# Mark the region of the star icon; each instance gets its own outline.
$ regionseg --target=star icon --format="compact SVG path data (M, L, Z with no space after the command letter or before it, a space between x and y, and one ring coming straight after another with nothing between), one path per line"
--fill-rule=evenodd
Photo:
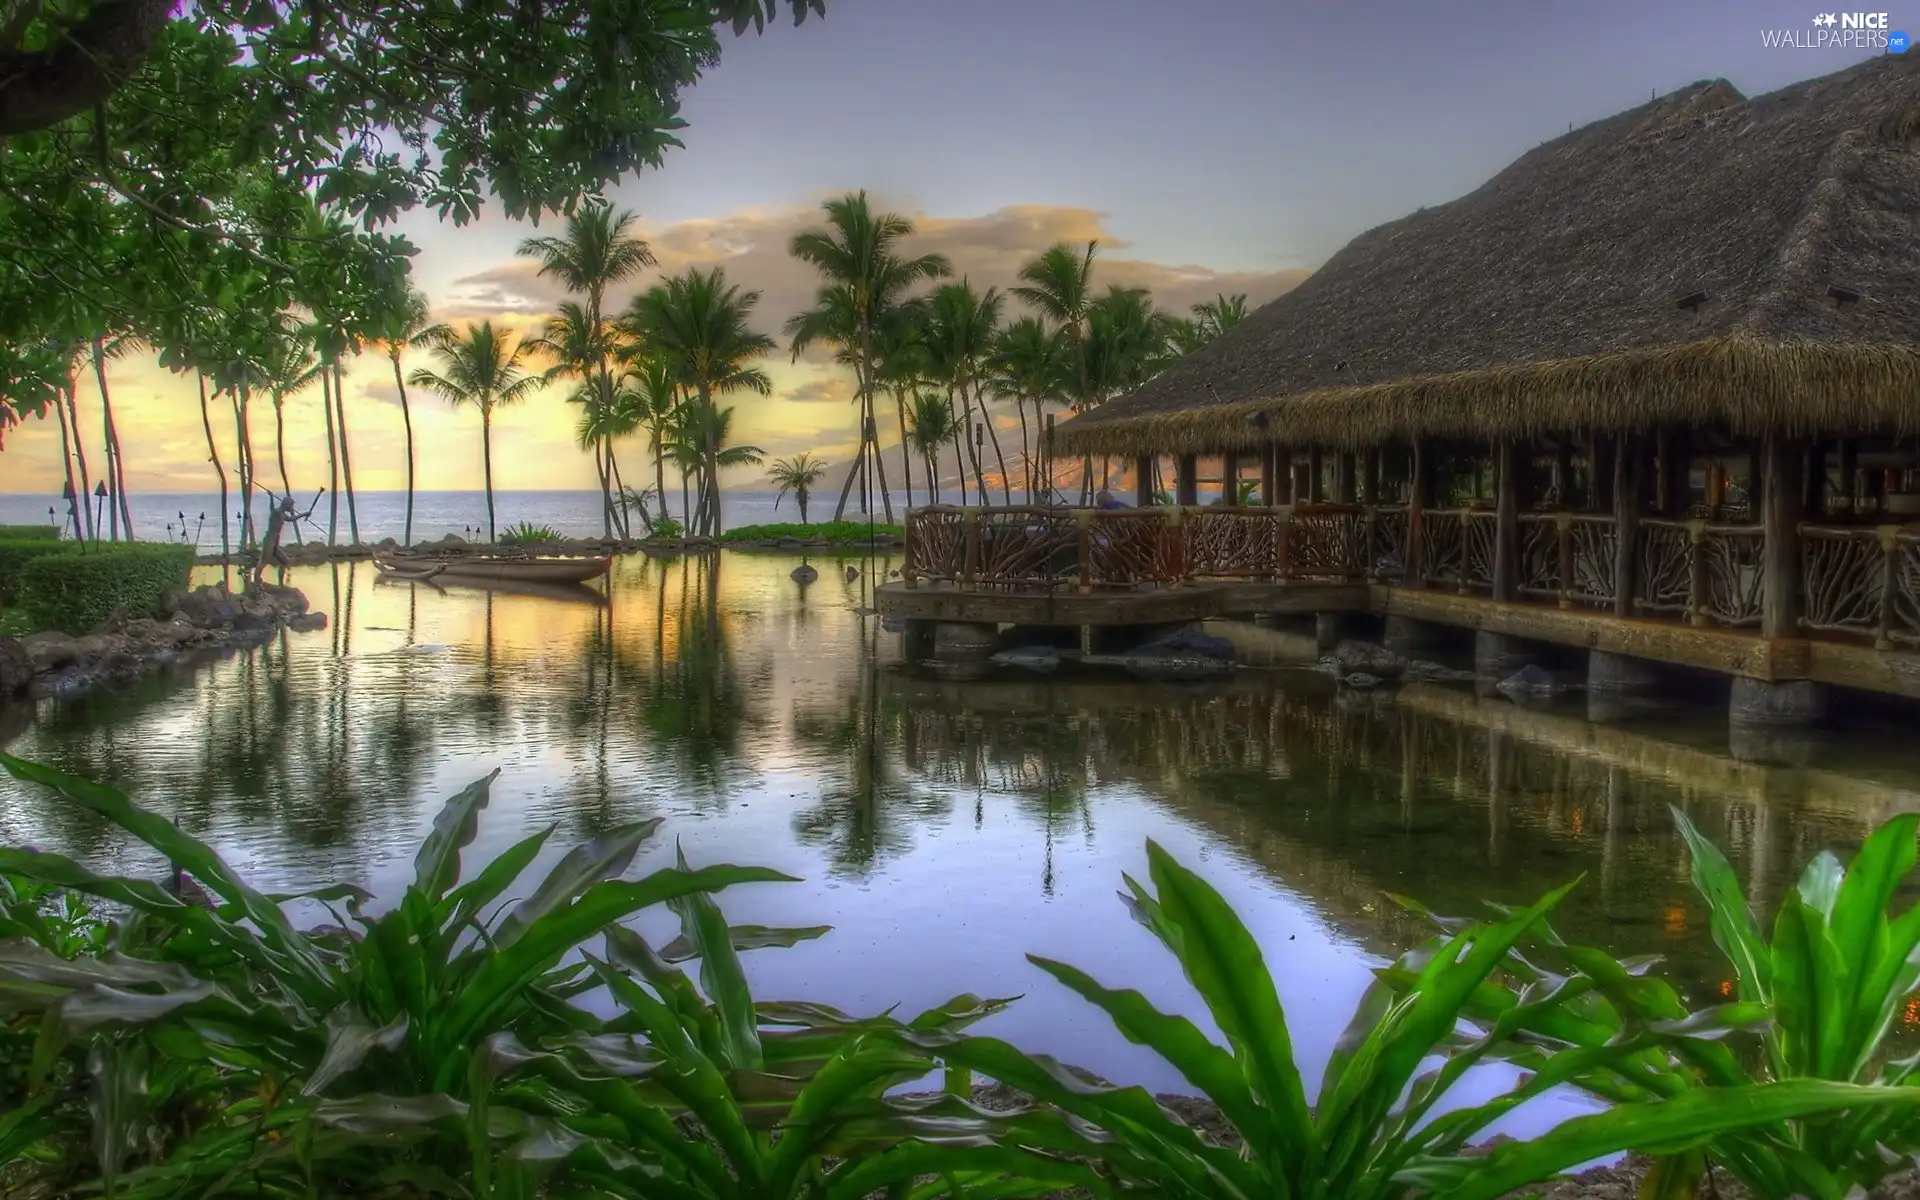
M1817 26L1824 26L1831 27L1837 23L1836 15L1832 13L1816 14L1812 23Z

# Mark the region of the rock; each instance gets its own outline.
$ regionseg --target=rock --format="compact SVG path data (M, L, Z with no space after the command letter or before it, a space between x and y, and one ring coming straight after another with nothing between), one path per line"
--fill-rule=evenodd
M991 661L1000 665L1017 667L1048 675L1057 670L1061 662L1061 656L1055 648L1048 646L1026 646L1001 651L991 656Z
M1400 655L1383 647L1349 638L1338 643L1332 657L1342 676L1358 673L1371 675L1383 680L1397 680L1406 673L1407 660Z
M399 542L390 536L380 540L377 544L378 548L384 550L394 550L399 548Z
M74 640L73 649L75 661L89 665L96 665L126 651L127 642L121 635L106 633L93 633Z
M73 663L78 656L74 638L60 632L43 632L29 635L18 642L26 652L36 674L53 671Z
M906 632L908 626L904 619L893 616L882 616L881 621L882 630L889 633L898 634Z
M1118 667L1141 679L1156 681L1171 681L1213 678L1230 673L1234 669L1230 662L1195 654L1153 653L1134 652L1120 655L1086 655L1079 660L1085 665Z
M845 569L845 577L848 582L853 582L859 579L860 575L860 568L848 565Z
M1228 639L1208 634L1191 626L1185 626L1153 640L1131 652L1136 656L1171 657L1195 657L1231 662L1235 657L1235 646Z
M20 639L9 637L0 637L0 701L4 701L25 690L37 672L32 658Z
M289 629L298 632L315 631L325 629L327 625L327 615L322 612L309 612L296 615L287 619L285 623Z
M817 569L807 564L803 564L790 571L790 577L794 582L802 584L809 584L814 582L819 578Z
M1345 676L1341 681L1348 687L1360 690L1369 690L1379 687L1385 682L1381 677L1362 672L1355 672Z
M1567 684L1551 672L1535 664L1528 664L1501 681L1497 686L1497 690L1511 698L1543 698L1559 694L1567 690Z
M258 595L270 603L274 611L283 616L291 616L305 613L309 607L309 601L303 592L296 588L270 584L262 582L248 589L248 596Z
M798 549L803 548L804 544L801 540L791 537L782 537L773 543L773 548L784 549Z
M230 624L240 613L239 599L221 587L208 586L169 596L167 606L177 619L182 619L199 628L214 629Z

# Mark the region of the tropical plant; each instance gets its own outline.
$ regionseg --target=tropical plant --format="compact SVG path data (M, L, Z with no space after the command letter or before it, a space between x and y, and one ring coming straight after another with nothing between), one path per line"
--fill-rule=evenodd
M518 1194L576 1149L615 1177L641 1166L596 1142L602 1127L548 1091L502 1086L501 1075L542 1058L525 1044L603 1032L600 1023L565 1001L591 985L589 962L562 963L638 910L710 889L789 878L760 868L674 866L631 882L620 879L658 820L622 825L569 851L517 905L495 905L540 854L552 827L507 848L472 879L463 879L461 854L474 837L493 775L450 799L416 855L414 877L397 905L374 917L362 911L367 896L345 885L299 897L266 895L244 884L216 852L111 790L0 754L4 770L122 828L199 882L170 889L142 880L100 875L61 855L0 847L0 871L126 907L135 914L113 934L117 953L71 963L37 940L0 943L0 1004L39 1016L35 1062L79 1055L94 1092L94 1161L105 1192L124 1197L173 1197L225 1186L251 1195L338 1193L403 1183L447 1194ZM202 1077L185 1129L169 1128L151 1100L156 1090L175 1091L182 1071ZM295 898L334 906L338 926L298 931L281 908ZM627 1119L644 1106L636 1095L613 1115ZM763 930L763 945L807 935ZM202 884L209 894L202 904L182 895ZM729 937L723 923L705 936Z
M909 422L906 437L916 452L920 454L926 466L931 504L939 502L938 450L947 443L957 441L958 429L954 411L946 398L935 392L923 391L915 395L909 413ZM964 462L960 465L962 486L964 492Z
M430 348L437 337L444 335L447 327L432 323L427 297L416 289L409 289L401 302L385 315L380 325L381 335L378 342L390 359L403 420L407 466L406 503L402 544L411 546L415 492L416 457L410 407L402 361L406 351L413 347Z
M1095 402L1085 347L1091 306L1095 300L1092 277L1098 242L1089 240L1082 252L1065 243L1054 245L1023 266L1018 274L1021 281L1011 292L1051 324L1061 339L1065 363L1061 374L1059 399L1073 413L1083 412ZM1092 488L1091 457L1082 456L1082 502L1090 496ZM1046 481L1051 494L1052 480Z
M563 537L557 530L550 526L521 521L506 528L501 534L500 539L503 544L523 544L560 541Z
M431 342L441 364L441 372L418 368L409 379L414 385L432 391L457 407L464 405L476 408L482 417L483 459L489 541L494 540L496 523L491 450L492 419L495 411L521 401L542 384L539 377L527 373L522 365L528 351L524 342L508 342L508 336L489 321L470 325L463 334L437 333Z
M1026 405L1033 405L1035 430L1043 425L1045 401L1063 393L1063 378L1069 364L1063 335L1049 329L1036 317L1023 317L1004 327L996 340L990 361L991 375L989 385L996 396L1014 401L1021 428L1021 443L1026 489L1030 503L1038 487L1038 465L1032 452Z
M986 410L982 387L997 337L1002 298L996 288L979 294L966 280L937 287L926 302L922 338L932 379L945 386L950 401L959 400L956 426L971 464L980 502L985 504L987 484L978 441L970 436L977 427L973 406L977 400L982 410L980 418L990 434L998 458L1004 499L1010 503L1010 484L996 434Z
M701 476L700 507L689 524L695 533L716 534L722 526L718 472L727 465L757 465L759 452L736 453L731 463L721 461L726 422L714 409L714 397L746 391L767 396L773 387L765 371L751 364L776 348L772 339L751 329L750 321L761 294L728 284L723 267L705 271L694 269L670 278L635 298L625 320L626 327L665 363L674 380L691 395L678 424L683 435L690 430Z
M890 309L876 324L873 341L874 385L887 388L893 398L902 464L902 474L908 507L913 505L913 453L907 437L909 397L929 381L930 365L924 342L925 306L923 300L910 300Z
M557 360L552 374L565 374L588 383L585 396L588 414L600 415L614 406L613 364L618 354L619 329L607 318L604 301L607 288L628 279L657 262L646 242L630 232L638 218L631 210L617 210L599 197L569 214L565 236L526 238L518 253L541 260L540 276L557 278L569 292L584 298L584 303L563 305L537 346ZM592 445L603 496L603 517L609 537L620 514L614 500L618 485L611 432L598 432ZM605 429L604 417L594 427Z
M878 445L873 398L876 384L876 342L881 327L918 284L952 274L949 262L937 253L904 258L896 247L914 232L913 221L894 213L873 213L864 190L825 201L826 226L797 233L789 245L790 255L814 267L824 279L813 307L788 319L785 327L795 357L814 342L831 342L855 369L860 428L858 445L832 519L841 520L855 479L859 477L868 455L874 455L885 514L891 523L891 505Z
M1914 871L1920 816L1905 813L1874 830L1846 869L1830 851L1817 854L1779 905L1770 942L1764 935L1725 856L1677 809L1672 813L1691 854L1693 882L1708 906L1713 937L1733 972L1735 1003L1760 1014L1758 1057L1716 1044L1686 1043L1679 1058L1611 1061L1571 1078L1582 1087L1607 1100L1692 1099L1729 1105L1756 1087L1824 1083L1861 1085L1858 1092L1920 1095L1910 1083L1920 1058L1890 1059L1884 1042L1902 1006L1920 983L1920 905L1890 918L1889 905ZM1864 1105L1856 1110L1783 1115L1673 1148L1657 1164L1641 1194L1649 1200L1690 1197L1713 1164L1727 1170L1753 1194L1839 1200L1873 1186L1920 1151L1920 1112ZM1592 993L1575 1021L1547 1032L1582 1050L1629 1041L1645 1030L1698 1019L1670 984L1646 973L1653 959L1620 963L1598 949L1568 946L1543 923L1535 946L1512 952L1506 968L1520 989L1552 985ZM1499 1019L1514 1007L1511 992L1493 987L1476 998L1474 1017Z
M815 460L811 453L803 452L793 457L776 460L768 474L769 481L777 485L775 509L789 492L794 494L799 511L802 525L807 524L809 500L814 487L826 473L826 464Z
M1807 1079L1695 1092L1656 1102L1629 1101L1602 1113L1571 1119L1533 1141L1503 1145L1482 1156L1460 1153L1489 1124L1533 1097L1586 1071L1696 1041L1696 1036L1759 1021L1757 1006L1740 1003L1685 1021L1640 1029L1622 1042L1546 1054L1531 1041L1576 1020L1582 990L1548 978L1522 989L1498 1018L1463 1032L1461 1022L1513 949L1572 890L1572 884L1494 922L1465 924L1404 956L1365 994L1325 1070L1317 1103L1309 1104L1274 981L1257 943L1228 903L1207 883L1149 842L1152 891L1128 877L1123 900L1175 957L1228 1044L1220 1047L1188 1019L1158 1011L1138 991L1110 989L1067 964L1029 956L1031 961L1104 1012L1128 1039L1151 1048L1212 1101L1243 1142L1240 1151L1218 1146L1169 1114L1142 1088L1093 1085L1055 1062L991 1038L909 1033L903 1039L954 1067L976 1071L1035 1098L1033 1127L1002 1132L999 1142L1095 1157L1124 1183L1173 1197L1293 1196L1348 1200L1429 1195L1457 1200L1489 1200L1627 1147L1691 1150L1729 1131L1859 1105L1879 1113L1910 1114L1920 1107L1920 1089L1869 1088ZM1484 1103L1444 1109L1449 1093L1478 1063L1514 1060L1534 1071L1508 1092ZM1092 1138L1061 1125L1054 1109L1101 1131Z

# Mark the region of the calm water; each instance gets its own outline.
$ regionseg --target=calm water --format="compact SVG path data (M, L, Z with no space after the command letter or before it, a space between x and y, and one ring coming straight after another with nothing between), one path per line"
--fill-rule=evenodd
M285 889L351 879L389 896L410 876L410 854L443 798L491 769L502 771L470 862L552 823L554 851L616 823L658 814L667 821L642 866L665 865L679 843L692 861L769 864L806 881L733 890L721 899L735 921L835 926L821 942L751 955L750 972L762 996L814 999L857 1011L927 1006L966 990L1026 997L987 1029L1115 1078L1176 1090L1182 1082L1023 960L1026 951L1062 958L1189 1014L1198 1007L1176 970L1115 898L1122 872L1142 872L1146 839L1156 839L1223 888L1265 945L1307 1062L1322 1063L1375 966L1424 932L1382 898L1397 891L1460 914L1482 899L1520 902L1584 873L1561 932L1620 953L1662 951L1697 1001L1717 990L1722 977L1666 809L1678 803L1727 848L1759 900L1770 905L1817 848L1852 849L1877 819L1920 804L1897 739L1865 735L1826 746L1817 766L1786 770L1733 760L1712 714L1671 714L1643 726L1591 726L1576 713L1535 713L1438 686L1409 687L1392 701L1336 697L1317 675L1253 671L1209 687L1146 686L1107 679L941 681L901 666L896 641L861 616L865 582L844 580L846 562L883 574L889 563L817 559L822 580L803 590L788 579L794 559L729 553L715 562L620 560L608 605L375 582L366 563L290 573L333 624L124 694L0 713L8 750L119 785L218 847L258 882ZM160 865L39 793L0 782L0 840L61 848L122 870L159 873Z
M142 540L183 540L216 552L220 545L220 497L215 493L153 493L130 495L129 503L137 534ZM495 493L496 522L500 529L523 521L551 527L568 536L596 536L603 532L601 497L591 491L527 491ZM413 525L415 541L451 533L471 537L483 536L486 523L485 493L478 490L416 493ZM721 499L724 528L800 519L792 495L777 503L773 491L727 491ZM366 543L404 535L405 492L362 492L356 498L361 536ZM0 494L0 524L59 524L67 520L66 508L58 495ZM810 500L809 519L816 522L831 519L844 476L835 473ZM322 502L312 515L314 524L302 524L301 540L325 540L329 508ZM264 528L270 501L258 493L254 500L256 528ZM343 497L336 519L338 539L348 541L349 517ZM860 486L857 480L847 507L848 519L860 520ZM240 501L237 491L229 496L229 514L238 538ZM678 520L682 510L678 491L669 493L669 513ZM896 492L893 498L895 519L899 521L904 494ZM103 501L97 515L102 533L108 528ZM883 519L881 498L874 494L875 519ZM303 508L314 501L311 492L298 496ZM925 502L925 494L916 492L916 502Z

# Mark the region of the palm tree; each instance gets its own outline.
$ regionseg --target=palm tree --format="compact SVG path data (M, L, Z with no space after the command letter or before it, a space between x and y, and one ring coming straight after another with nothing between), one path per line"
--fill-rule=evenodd
M618 336L613 324L596 318L585 305L565 300L546 322L542 335L527 342L528 348L553 360L542 376L546 379L575 379L581 385L568 395L568 402L582 405L585 411L582 421L587 428L601 429L607 426L606 415L613 405L616 386L607 374L617 349ZM617 523L624 537L625 525L616 515L613 497L617 491L611 439L600 433L580 447L592 453L603 496L603 531L611 537Z
M455 406L469 405L480 410L483 428L483 467L487 502L489 542L496 538L496 522L491 457L491 421L495 411L521 401L544 383L539 376L527 373L523 365L528 349L522 340L509 345L505 334L496 331L490 321L469 326L463 334L455 336L436 335L431 342L441 363L441 373L417 368L410 377L410 383L436 393Z
M981 504L987 500L983 465L975 436L974 402L979 397L989 432L993 431L984 411L984 399L978 396L997 334L1003 299L996 288L977 294L965 280L937 288L927 302L923 339L933 374L960 403L957 427L970 460ZM1004 502L1011 503L1010 486L996 431L991 433L1000 470Z
M913 506L912 455L908 442L908 399L929 377L931 367L924 342L925 304L914 299L884 313L874 332L874 384L887 387L894 399L907 505ZM937 488L930 482L930 502L938 503Z
M873 408L875 335L886 314L905 300L907 292L922 282L952 274L948 261L937 253L904 259L895 252L896 245L914 232L911 220L893 213L873 214L864 191L844 195L823 204L828 227L804 231L791 239L790 254L819 270L825 281L812 308L789 319L785 328L796 356L813 341L834 341L854 360L861 427L859 443L835 510L835 520L841 519L854 482L868 454L874 454L887 518L891 522L891 504L878 448Z
M803 452L791 458L776 460L768 476L769 480L778 485L775 508L790 490L795 496L803 526L808 523L808 506L812 489L826 473L826 464L814 460L810 453Z
M382 335L377 341L390 358L397 389L405 432L407 467L407 487L403 545L412 545L412 525L415 491L415 450L409 403L402 361L405 351L413 346L430 347L433 343L429 333L444 332L445 326L431 324L427 297L416 289L410 289L398 306L388 313L382 325Z
M656 469L655 491L661 520L667 518L665 479L666 442L682 399L681 388L674 375L673 366L665 357L629 347L623 358L625 370L617 386L632 393L630 401L616 398L616 405L630 404L639 422L639 428L645 430Z
M123 522L128 540L134 540L133 525L126 493L123 455L112 408L105 364L109 358L117 358L140 345L135 335L125 334L109 337L97 333L90 338L91 359L101 398L108 476L115 495L109 504L110 522L110 540L117 540L120 526Z
M1098 242L1089 240L1083 253L1064 243L1056 244L1022 267L1018 277L1023 281L1012 293L1058 327L1065 341L1069 364L1064 390L1070 410L1078 413L1090 405L1091 382L1083 352L1089 309L1093 301L1091 270ZM1091 457L1083 457L1082 501L1091 491Z
M564 236L527 238L520 244L519 254L541 260L540 276L556 278L571 292L586 299L563 316L575 328L555 344L576 357L561 360L571 372L592 383L592 393L600 407L613 405L614 382L612 370L617 338L606 317L604 303L606 289L657 263L646 241L630 233L638 218L631 210L614 210L604 198L596 198L571 213ZM603 488L603 520L606 533L611 536L617 512L613 500L616 470L610 440L598 444L596 468Z
M1170 319L1154 307L1147 289L1114 286L1088 308L1087 336L1081 347L1081 377L1088 381L1083 403L1089 407L1139 387L1173 360L1168 351ZM1101 487L1111 487L1111 458L1103 455Z
M957 431L953 409L947 399L934 391L916 393L909 412L910 420L907 436L914 449L923 458L934 503L938 503L938 449L955 438ZM964 490L964 465L962 475Z
M1247 315L1247 295L1238 293L1230 297L1219 293L1214 299L1191 307L1191 311L1199 327L1210 342L1238 325Z
M713 397L743 391L769 395L773 385L764 371L748 364L776 349L774 340L752 329L749 322L761 295L727 283L723 267L704 271L693 269L671 278L635 297L624 324L667 363L675 380L690 393L696 410L687 419L701 449L701 498L698 513L700 531L712 536L722 529L718 471L729 464L718 455L726 428L714 411Z
M1038 485L1035 460L1032 452L1025 405L1034 405L1035 428L1043 426L1043 406L1046 399L1061 393L1069 363L1062 334L1048 329L1037 317L1023 317L1002 329L996 341L990 364L992 375L990 385L997 396L1013 400L1020 418L1027 493L1030 504Z
M309 386L319 374L319 364L311 343L301 331L286 330L270 343L262 365L262 383L269 390L275 418L276 456L284 494L291 497L292 491L285 455L284 404L288 398Z

